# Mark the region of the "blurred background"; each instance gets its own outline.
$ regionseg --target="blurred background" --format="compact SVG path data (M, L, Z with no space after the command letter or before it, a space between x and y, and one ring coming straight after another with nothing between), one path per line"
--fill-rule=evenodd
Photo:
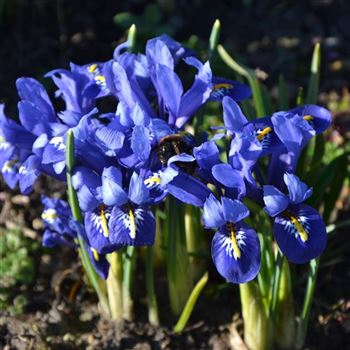
M222 25L221 42L233 56L253 68L262 69L266 86L273 87L276 83L280 72L284 75L293 93L298 85L305 85L308 77L309 65L313 45L318 39L322 44L322 63L321 92L329 92L333 90L339 94L349 81L350 71L350 2L343 0L274 1L268 0L236 0L232 1L186 0L160 0L156 1L138 0L118 1L114 0L0 0L0 35L1 39L0 62L0 99L11 106L16 102L15 79L19 76L31 76L41 79L44 73L58 67L67 67L70 62L84 64L93 61L104 61L110 59L115 46L125 39L126 30L134 22L138 27L138 44L142 50L147 39L165 33L194 48L206 50L211 27L215 19L220 18ZM214 61L214 69L219 70L223 63Z

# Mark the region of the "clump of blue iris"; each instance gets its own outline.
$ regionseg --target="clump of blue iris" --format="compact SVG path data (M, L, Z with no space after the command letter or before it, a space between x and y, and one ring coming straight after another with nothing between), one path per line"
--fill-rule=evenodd
M311 138L327 129L331 120L330 113L320 106L306 105L248 121L238 104L251 96L250 88L244 84L214 75L208 62L201 62L195 52L187 49L166 35L148 41L144 55L126 52L127 42L116 48L112 59L106 62L95 62L82 66L71 64L70 69L56 69L45 75L57 86L55 97L64 100L64 110L56 111L44 87L34 78L21 78L16 81L20 100L18 104L19 124L4 115L4 105L0 106L0 153L0 169L6 183L13 189L18 183L22 193L29 194L37 178L43 173L65 182L65 157L67 131L72 130L75 142L75 154L77 165L73 172L73 182L84 217L84 226L73 221L67 202L43 197L44 210L42 216L46 227L42 242L47 246L73 245L77 235L83 238L96 271L104 278L108 276L109 265L105 255L123 247L152 245L155 239L156 224L152 209L170 195L184 203L203 208L203 223L206 228L216 229L211 248L212 258L219 273L231 283L242 283L255 279L260 267L260 246L257 232L243 221L250 215L244 203L246 198L256 201L274 220L273 230L277 244L289 260L295 263L304 263L320 255L325 247L326 237L324 224L317 211L304 203L311 194L311 190L295 175L297 162L301 152ZM177 148L163 163L158 157L159 143L170 135L177 135L185 130L199 110L210 101L221 103L223 110L223 132L192 146L190 153ZM180 61L195 70L192 83L186 91L176 68ZM260 175L258 163L262 157L269 157L269 165L265 178ZM227 162L221 162L221 152L227 152ZM226 150L219 147L222 138L226 140Z

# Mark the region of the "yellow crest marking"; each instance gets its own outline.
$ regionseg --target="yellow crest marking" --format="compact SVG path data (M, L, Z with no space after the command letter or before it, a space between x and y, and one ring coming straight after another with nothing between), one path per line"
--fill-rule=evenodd
M159 184L161 183L161 181L160 177L152 177L145 179L144 182L145 185L150 184L156 183Z
M226 89L230 89L233 88L233 85L228 83L221 83L217 84L214 84L212 90Z
M241 251L238 244L235 230L234 226L232 223L228 223L227 225L230 233L230 236L234 253L234 256L236 260L241 258Z
M93 64L88 67L88 72L90 73L94 73L95 72L97 68L97 64Z
M315 118L314 117L310 115L306 115L302 118L307 121L311 121Z
M97 261L99 260L99 255L97 251L95 251L97 250L91 247L91 250L93 254L94 260Z
M300 237L303 242L306 242L308 239L308 235L306 231L304 229L302 225L299 221L294 215L290 214L289 213L289 218L294 226L297 230Z
M136 235L136 225L134 213L132 209L129 209L128 214L129 214L130 224L130 237L133 239L135 239Z
M49 209L45 211L44 211L41 216L42 219L44 220L51 221L49 220L54 220L58 217L57 212L53 209Z
M106 78L102 75L97 75L95 78L96 81L101 83L105 83L106 82Z
M102 205L100 205L100 211L101 223L103 231L103 236L107 238L109 236L109 232L107 219L106 216L105 207L102 203Z
M260 141L273 130L272 129L271 127L267 127L265 128L257 135L257 139Z

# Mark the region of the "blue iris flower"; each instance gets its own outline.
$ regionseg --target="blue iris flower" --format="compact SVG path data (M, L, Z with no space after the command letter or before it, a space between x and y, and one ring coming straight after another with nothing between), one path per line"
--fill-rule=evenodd
M327 239L326 236L326 229L323 221L317 210L303 203L312 195L312 189L308 188L295 174L286 173L283 177L285 183L288 189L289 195L286 195L273 186L267 185L263 187L264 194L265 210L270 216L275 218L273 230L275 238L281 250L289 260L295 263L305 263L321 254L325 248Z
M260 251L260 243L256 232L242 221L249 215L249 211L242 202L226 197L221 197L221 203L211 194L204 204L203 215L203 220L205 228L218 228L213 238L211 248L212 258L219 273L230 282L235 283L245 283L255 278L260 269L261 262Z
M71 211L68 203L64 201L59 199L42 196L41 201L44 206L41 217L44 222L45 226L45 230L43 236L43 245L46 247L53 247L59 245L75 246L73 241L76 237L76 233L70 225L71 219Z

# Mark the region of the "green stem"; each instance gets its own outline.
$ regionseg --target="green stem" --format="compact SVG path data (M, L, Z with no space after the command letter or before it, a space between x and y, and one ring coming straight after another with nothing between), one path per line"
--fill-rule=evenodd
M205 286L208 280L208 272L205 272L205 273L197 283L193 289L188 299L179 319L177 323L174 328L174 332L182 332L186 325L189 319L197 300L201 292Z
M156 295L154 285L153 262L153 247L151 246L146 248L146 287L147 291L148 311L148 318L151 325L158 326L159 324L158 307Z
M179 315L181 312L192 289L192 278L188 275L189 263L189 259L187 251L184 220L183 206L172 197L168 197L167 202L166 234L167 238L167 264L168 286L171 309L174 315Z
M252 90L253 97L257 114L260 118L261 117L267 114L265 108L261 89L257 78L255 72L251 69L240 64L233 59L228 53L222 45L218 45L217 47L219 55L222 59L228 66L239 74L243 76L247 79Z
M240 296L242 308L242 313L244 324L244 340L248 348L252 350L271 350L272 340L271 331L272 333L271 321L267 314L265 306L259 289L255 281L250 282L239 285L240 291Z
M123 273L123 269L122 252L116 251L107 255L110 263L110 271L107 280L107 287L108 297L111 313L112 319L114 320L121 321L123 318L123 294L122 287Z
M131 321L133 318L133 302L131 290L132 290L132 285L134 273L134 264L135 246L128 246L124 252L123 271L123 280L122 284L123 288L123 315L125 320Z
M305 339L307 331L310 313L316 283L319 266L319 259L314 259L310 261L310 265L307 284L305 297L302 312L297 330L296 341L296 346L295 346L297 350L302 349Z
M276 313L278 300L279 288L280 284L281 276L283 261L283 255L279 252L281 251L277 251L276 263L275 270L274 278L272 288L271 301L270 306L270 310L269 315L273 322L275 322L276 318Z
M80 209L78 201L77 196L72 184L72 172L75 165L74 146L74 136L71 129L67 131L66 142L66 171L68 194L68 200L72 213L73 219L79 223L83 223L83 216ZM86 273L91 284L95 290L98 296L103 313L109 318L110 312L106 296L105 289L105 284L98 275L92 265L89 255L86 250L86 245L84 240L79 233L78 236L77 241L79 245L78 251L81 258L82 264Z

